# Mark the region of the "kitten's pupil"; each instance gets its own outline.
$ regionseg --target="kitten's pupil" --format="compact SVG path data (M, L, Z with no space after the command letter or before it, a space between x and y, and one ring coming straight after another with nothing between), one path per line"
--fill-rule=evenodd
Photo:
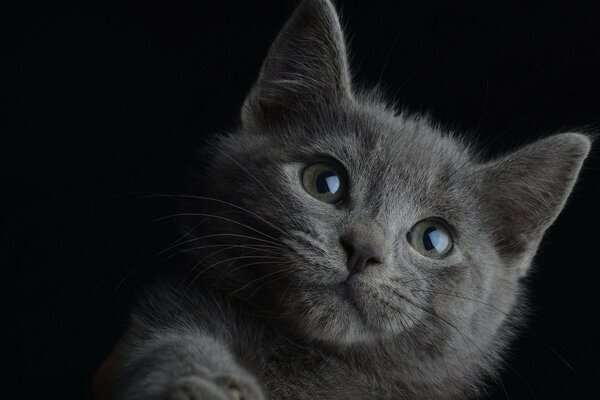
M432 240L430 236L430 234L436 230L434 227L430 227L424 232L423 241L424 248L429 251L430 250L431 250L435 247L432 242Z
M317 178L315 183L317 191L322 194L328 193L335 194L338 190L340 186L340 182L339 178L335 172L331 171L323 171Z

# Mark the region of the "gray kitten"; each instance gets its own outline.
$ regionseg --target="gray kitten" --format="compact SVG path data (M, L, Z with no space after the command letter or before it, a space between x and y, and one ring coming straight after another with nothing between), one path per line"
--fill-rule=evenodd
M547 137L493 161L482 161L464 142L432 125L426 118L397 114L374 93L360 93L352 87L343 36L335 9L328 0L304 0L276 39L243 106L240 129L217 140L192 183L192 195L179 197L187 220L181 245L194 255L195 266L176 278L148 290L133 314L130 329L119 347L116 399L331 399L454 399L475 397L502 364L501 356L521 319L523 302L520 279L526 275L544 233L562 210L591 144L583 134L567 133Z

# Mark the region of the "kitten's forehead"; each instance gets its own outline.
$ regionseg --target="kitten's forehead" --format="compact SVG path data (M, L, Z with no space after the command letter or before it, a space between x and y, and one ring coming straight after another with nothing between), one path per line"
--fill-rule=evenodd
M459 181L461 174L467 174L473 163L471 153L458 139L433 127L428 119L421 117L396 116L386 111L361 110L353 115L330 119L318 127L305 129L298 127L300 132L294 134L298 139L295 143L295 148L306 157L321 155L333 157L347 168L353 184L365 192L376 193L394 193L400 196L409 193L413 196L419 193L425 194L434 191L448 190Z

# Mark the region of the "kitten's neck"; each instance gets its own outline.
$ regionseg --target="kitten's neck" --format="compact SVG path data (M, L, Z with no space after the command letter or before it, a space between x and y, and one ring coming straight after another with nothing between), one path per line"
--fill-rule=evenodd
M502 341L495 337L486 337L487 343L480 337L477 344L470 342L468 353L451 350L457 345L439 338L429 338L430 345L425 349L412 345L410 337L399 336L382 340L341 345L306 340L297 335L293 327L286 326L276 319L263 318L262 345L253 347L262 354L256 356L265 360L261 371L254 371L265 378L268 386L300 391L309 400L311 391L297 381L297 371L304 371L305 375L314 374L313 380L321 383L315 395L346 385L350 393L364 393L366 387L370 394L363 397L369 399L411 399L415 398L440 399L457 398L475 393L480 382L493 373L492 366L498 366ZM287 378L280 376L282 370L291 373ZM478 349L488 349L486 353ZM425 333L419 339L424 340Z

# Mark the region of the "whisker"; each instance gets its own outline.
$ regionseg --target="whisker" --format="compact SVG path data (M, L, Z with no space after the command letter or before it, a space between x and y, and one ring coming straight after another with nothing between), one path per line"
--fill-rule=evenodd
M216 247L238 248L244 250L244 249L258 251L263 251L267 253L274 254L281 254L278 247L268 245L254 244L250 245L236 244L231 245L229 244L209 244L211 245L194 246L182 249L157 261L153 262L152 264L161 262L178 255L195 251L207 248ZM155 256L151 258L150 259L154 258Z
M246 259L263 259L268 258L279 259L280 257L256 256L237 256L239 257L234 257L218 261L214 263L202 270L198 273L196 275L191 281L187 287L186 290L190 288L197 279L216 266L224 263L229 262ZM202 263L198 263L188 272L188 276L195 271Z
M239 225L259 234L275 241L275 242L282 243L279 239L273 237L263 232L248 225L232 219L230 218L224 217L220 215L204 213L180 213L176 214L173 214L162 218L184 217L185 216L190 217L199 216L209 218L214 218L223 220Z
M417 292L426 292L453 297L461 299L466 300L472 301L489 307L505 315L505 316L509 316L509 312L500 309L489 303L483 301L462 296L448 293L441 292L433 290L425 289L413 289L410 291Z
M296 226L300 228L299 224L298 224L296 219L290 214L288 210L274 194L257 178L236 160L225 152L221 152L221 154L229 159L234 163L246 173L257 183L280 205L282 210L289 216L291 220Z
M267 282L260 286L259 286L252 292L246 297L248 298L252 298L253 295L265 286L270 285L279 280L285 278L285 276L281 276ZM285 271L289 271L289 269Z
M290 268L279 270L273 272L262 276L248 283L237 289L229 294L229 296L233 296L234 294L239 292L244 289L256 283L256 282L278 273L288 272L288 271L292 270L291 266Z
M231 270L225 270L216 281L218 282L222 282L225 278L240 270L245 268L249 266L258 265L262 265L277 264L281 265L282 264L286 261L284 257L279 257L279 261L260 261L253 263L240 265ZM278 259L275 257L273 257L273 259Z
M269 240L246 235L242 234L232 233L220 233L216 234L204 235L199 237L195 237L181 243L181 245L205 239L219 237L232 237L243 238L247 239L254 240L270 244L275 248L286 249L285 243L281 242L274 242Z
M139 226L135 227L125 234L115 245L110 248L106 255L107 257L111 255L123 242L133 234L138 231L150 225L160 222L169 218L171 216L165 216L163 217L157 218L153 220L146 222Z
M287 294L287 291L290 289L294 282L292 281L281 294L279 300L280 304L282 302L285 294Z
M188 236L195 230L205 221L209 218L204 218L199 222L192 228L181 237L170 245L158 253L153 256L154 257L158 256L174 248L194 240L196 239L191 239L190 241L184 242L183 243L183 239Z
M507 317L511 315L507 312L498 308L491 304L480 300L448 293L436 291L421 289L416 289L411 291L430 292L436 294L459 298L460 299L471 301L484 305L493 309L503 314ZM526 327L523 328L534 336L552 352L561 362L573 372L576 373L576 370L547 342L532 330Z
M193 213L176 213L154 219L132 229L126 234L107 252L106 257L110 256L126 239L136 232L148 226L171 218L182 217L205 216L206 218L198 223L195 227L190 230L190 232L192 231L207 218L215 218L222 219L227 221L244 227L268 238L273 240L272 244L283 244L282 241L267 234L259 230L237 221L215 214Z
M235 208L248 214L253 216L269 225L283 234L289 236L289 234L271 222L259 215L248 209L236 204L220 199L211 197L191 195L173 194L153 193L145 197L156 197L179 198L189 198L199 200L203 200L212 201L224 204Z
M258 244L248 245L239 245L217 244L210 244L212 245L197 246L185 249L166 256L158 260L150 262L153 258L167 251L162 251L156 255L151 257L138 265L128 272L118 283L113 291L113 295L117 293L118 291L128 279L142 267L152 266L163 262L167 260L183 254L189 253L193 251L205 248L218 247L247 249L267 252L271 254L282 254L275 250L281 248L278 246L262 245ZM179 244L182 245L190 241Z

